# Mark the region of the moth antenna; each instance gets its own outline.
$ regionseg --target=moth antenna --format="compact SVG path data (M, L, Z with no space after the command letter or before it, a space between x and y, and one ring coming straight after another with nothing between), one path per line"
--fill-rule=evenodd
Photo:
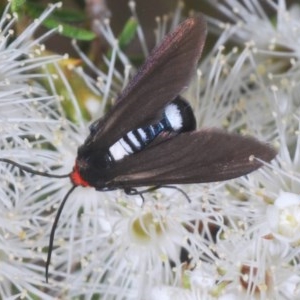
M43 172L37 171L31 168L20 164L9 159L1 158L0 157L0 162L4 162L12 165L18 168L23 171L33 174L45 177L56 178L65 178L70 176L70 173L68 174L59 175L47 173L48 172Z
M71 188L64 197L57 211L54 221L52 225L49 241L48 249L47 258L45 269L45 273L46 283L48 283L48 279L49 267L51 260L51 254L52 256L54 238L57 225L58 222L62 211L66 202L66 201L71 193L72 193L77 186L73 185Z

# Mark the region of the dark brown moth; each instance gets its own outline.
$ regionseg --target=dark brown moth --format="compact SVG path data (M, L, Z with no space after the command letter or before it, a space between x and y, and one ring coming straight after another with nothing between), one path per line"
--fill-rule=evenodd
M59 208L51 231L46 268L46 280L48 280L48 273L56 226L65 203L71 192L78 186L92 187L100 191L123 189L128 192L134 188L144 186L154 186L158 187L162 185L211 182L232 179L249 173L263 166L261 162L249 157L255 157L267 162L271 161L276 155L275 150L268 145L252 137L247 137L214 128L196 130L196 124L193 112L187 101L180 96L183 89L188 86L190 80L195 71L204 46L206 35L206 23L202 15L185 20L171 33L166 36L160 45L156 47L119 97L109 112L90 126L90 133L83 145L79 147L73 171L66 175L53 175L35 171L6 159L0 159L0 161L10 163L26 171L40 175L59 178L69 176L73 185L63 200Z

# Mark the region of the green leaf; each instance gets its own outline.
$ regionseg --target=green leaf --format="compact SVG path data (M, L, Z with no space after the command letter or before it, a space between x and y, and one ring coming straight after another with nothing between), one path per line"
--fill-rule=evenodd
M49 29L61 28L60 34L64 36L78 40L88 41L92 40L96 37L95 33L89 30L68 24L65 22L70 21L80 21L84 19L84 15L77 13L73 11L61 10L56 10L41 23ZM46 8L43 6L32 1L28 1L26 5L25 9L29 15L33 18L38 18ZM23 1L21 0L14 0L17 1Z
M43 21L43 25L48 28L52 29L61 26L61 30L60 33L64 36L76 39L77 40L81 40L88 41L93 40L96 36L94 32L81 28L66 24L65 24L50 17Z
M51 15L51 17L61 21L62 22L82 22L87 20L87 19L84 13L78 11L67 9L60 8L59 10L55 10ZM27 0L28 11L29 9L33 15L34 13L34 17L38 17L47 7L47 5L42 5L31 0ZM24 0L16 0L19 1L26 1Z
M11 3L11 9L13 12L17 12L26 4L26 0L12 0Z
M136 33L138 24L136 20L132 16L126 23L122 31L118 37L118 40L119 46L121 50L125 50L126 48L130 43L134 37ZM111 58L112 52L112 51L113 50L109 49L107 54L108 58Z
M138 24L136 19L134 18L130 18L126 23L123 29L118 38L119 44L119 45L122 50L125 49L135 36L137 29Z

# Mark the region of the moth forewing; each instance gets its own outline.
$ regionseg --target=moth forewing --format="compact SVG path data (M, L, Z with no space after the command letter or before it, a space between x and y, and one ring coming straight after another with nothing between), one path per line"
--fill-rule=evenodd
M187 87L191 78L194 73L203 49L206 37L206 23L203 16L199 15L198 17L190 18L182 23L171 33L164 38L160 45L156 47L119 97L116 103L112 108L105 116L103 121L99 123L98 131L94 134L90 146L97 148L107 148L121 138L130 131L154 123L161 117L161 113L168 103L175 99L185 87Z

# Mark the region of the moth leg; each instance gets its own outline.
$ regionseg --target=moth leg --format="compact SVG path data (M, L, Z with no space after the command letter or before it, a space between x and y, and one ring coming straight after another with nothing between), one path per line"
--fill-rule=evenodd
M139 195L141 197L143 204L145 201L145 199L142 194L143 194L143 190L142 192L139 192L137 189L133 188L125 188L124 190L125 194L130 195Z
M168 185L161 185L156 188L163 188L174 189L178 191L186 198L189 203L191 203L191 200L187 193L182 189L176 186Z
M140 190L140 191L135 188L125 188L124 191L127 195L140 195L141 199L142 198L144 204L145 200L143 196L143 194L151 192L156 190L160 188L162 186L154 186L143 190Z
M191 200L185 191L180 188L176 186L166 185L157 185L159 186L154 186L146 189L144 190L138 191L137 189L133 188L128 188L124 189L125 193L128 195L140 195L144 203L144 198L142 195L142 194L154 191L160 188L163 188L174 189L178 191L186 198L189 203L191 203Z

